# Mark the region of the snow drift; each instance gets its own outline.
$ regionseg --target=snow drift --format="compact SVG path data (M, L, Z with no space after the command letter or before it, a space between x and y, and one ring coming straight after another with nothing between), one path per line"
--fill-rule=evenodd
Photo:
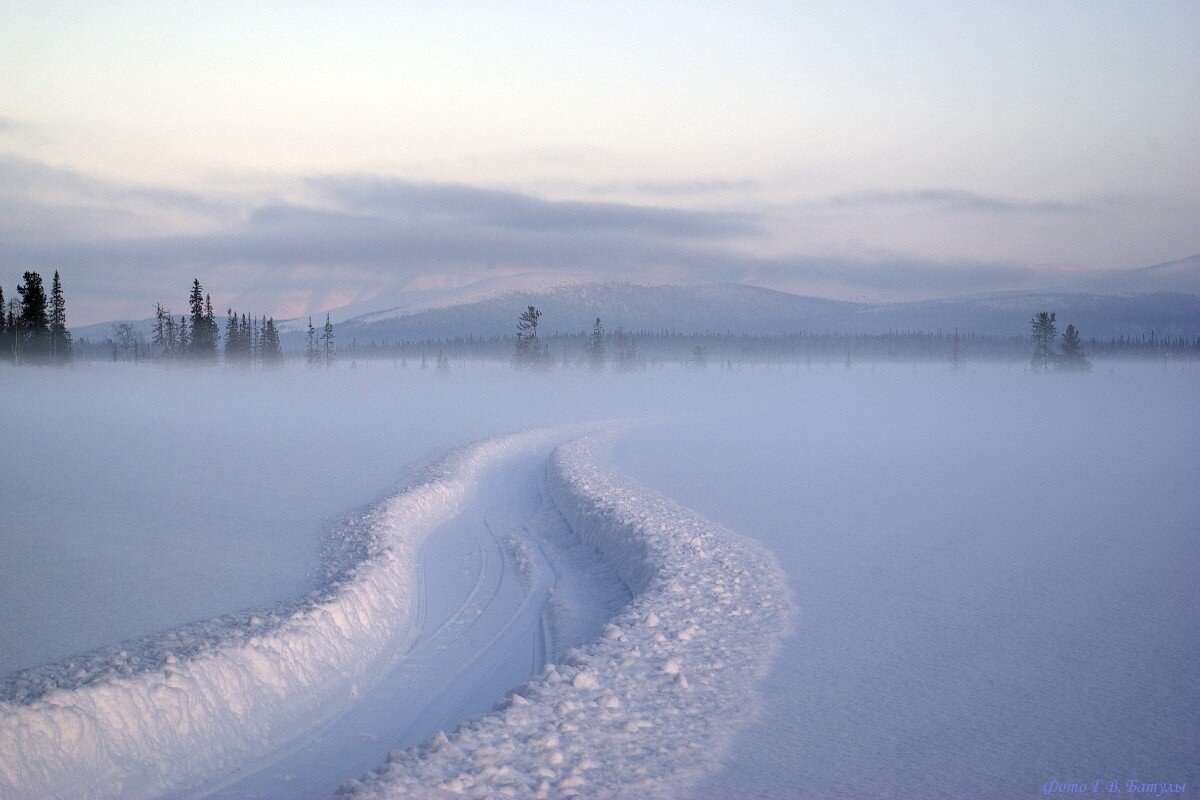
M602 637L583 648L568 651L560 664L547 665L542 675L512 690L494 711L420 747L392 753L378 771L344 784L337 794L359 798L498 796L635 798L676 796L717 763L738 726L754 710L753 685L768 667L791 616L785 578L771 554L756 543L730 533L603 466L607 437L588 437L557 448L548 470L553 500L574 531L610 563L635 597L604 629Z
M549 431L534 431L463 448L424 468L406 489L353 520L326 548L324 585L306 597L267 608L212 620L117 646L75 660L23 672L0 687L0 798L150 797L185 788L272 751L300 731L321 723L377 673L383 658L403 643L413 610L415 564L422 540L468 500L488 466L520 449L548 442Z

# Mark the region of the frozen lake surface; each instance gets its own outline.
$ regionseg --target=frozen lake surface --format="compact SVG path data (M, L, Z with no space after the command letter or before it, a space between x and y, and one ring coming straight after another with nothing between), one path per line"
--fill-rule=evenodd
M1194 754L1200 750L1200 630L1196 586L1200 521L1200 376L1193 366L1101 365L1092 374L1035 376L1001 365L952 374L940 366L657 370L627 375L561 370L538 376L475 363L445 372L375 362L326 374L291 369L270 375L99 364L0 382L0 432L10 457L0 463L0 676L176 626L303 595L316 585L323 524L389 494L415 463L454 443L547 425L635 417L646 420L617 443L616 464L640 482L772 549L786 571L800 611L776 665L761 686L767 712L736 739L720 770L698 789L701 797L911 797L1031 796L1048 781L1200 782Z
M1200 390L1195 374L1120 366L1075 380L993 372L933 380L909 376L835 375L798 383L786 401L751 380L744 400L698 420L662 424L623 439L616 462L634 477L712 519L768 544L785 564L801 612L765 686L768 712L736 744L725 765L699 792L702 797L1034 797L1049 780L1196 783L1200 780Z

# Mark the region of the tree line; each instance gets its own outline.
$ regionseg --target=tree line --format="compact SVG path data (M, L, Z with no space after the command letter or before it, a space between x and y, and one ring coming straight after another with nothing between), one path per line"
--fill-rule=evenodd
M554 353L538 338L537 327L543 312L531 305L518 316L515 344L511 359L512 365L518 370L536 368L547 369L555 363ZM619 328L613 335L613 365L617 370L628 371L640 368L642 363L638 356L636 343L633 336ZM597 317L588 336L587 364L590 371L602 371L608 366L609 360L606 338L601 318Z
M416 359L448 369L452 359L461 362L464 358L507 359L515 369L546 369L556 365L627 371L674 363L695 367L756 363L851 364L858 361L945 361L958 371L969 360L1013 360L1029 358L1029 337L896 330L885 334L799 333L775 334L686 334L670 331L608 331L598 316L589 332L538 335L543 312L530 305L517 316L515 339L511 335L406 341L363 341L353 338L338 348L346 358L390 358L400 365ZM84 339L73 343L67 327L61 282L57 271L48 297L36 272L26 272L17 297L6 303L0 287L0 361L15 363L68 363L72 356L88 359L110 355L115 360L149 360L197 364L218 363L270 368L282 364L284 357L280 331L271 316L252 316L226 308L223 332L210 297L195 278L188 297L189 313L178 317L157 303L150 344L131 322L115 324L112 338L98 344ZM1105 358L1200 358L1200 338L1141 336L1083 340L1080 331L1072 324L1059 336L1054 312L1040 312L1030 321L1034 350L1030 363L1034 370L1089 370L1088 354ZM315 327L310 317L304 340L304 359L309 368L331 368L336 359L333 327L328 314L323 327Z
M72 337L66 325L66 307L59 272L54 273L51 291L48 298L40 273L27 270L16 288L17 296L5 303L3 287L0 287L0 361L12 364L65 365L72 361Z
M959 367L978 362L1007 362L1015 366L1030 364L1030 338L1028 334L1004 335L965 333L956 336L953 331L896 331L875 334L815 333L744 334L740 333L684 333L668 330L609 330L606 325L601 335L606 352L604 363L610 368L690 363L700 347L709 365L764 364L818 366L844 365L846 361L887 363L944 362L952 368L957 360ZM496 334L489 336L438 337L394 340L345 335L338 351L344 359L396 361L398 367L419 362L423 354L430 363L440 351L453 361L511 361L515 351L513 334ZM1088 358L1184 360L1200 360L1200 338L1146 335L1082 339ZM541 363L590 369L593 334L590 330L570 333L560 332L539 335L539 347L545 352Z
M177 318L160 303L156 305L149 356L153 360L199 365L223 363L248 367L273 368L283 365L284 357L279 332L273 317L252 315L226 308L223 333L216 316L210 295L206 293L197 277L193 282L188 298L189 313ZM335 359L333 326L328 315L319 339L309 318L306 358L309 367L331 367ZM117 323L111 341L113 360L140 360L141 339L130 323Z

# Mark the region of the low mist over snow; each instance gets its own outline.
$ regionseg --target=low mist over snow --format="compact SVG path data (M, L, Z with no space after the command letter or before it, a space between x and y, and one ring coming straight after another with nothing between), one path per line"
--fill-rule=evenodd
M634 421L616 444L616 463L648 486L770 549L786 572L797 607L783 651L746 705L763 713L703 762L715 772L698 786L699 797L813 794L957 796L1033 794L1047 781L1077 774L1196 781L1188 731L1194 730L1198 619L1189 598L1200 507L1191 488L1200 450L1200 376L1193 365L1098 362L1088 375L1032 374L1023 367L874 364L707 369L668 367L625 373L562 369L539 373L468 361L443 370L371 360L316 373L293 368L267 373L98 363L67 370L10 369L0 391L10 457L0 469L6 535L0 538L0 644L4 676L29 689L29 676L56 676L44 702L68 703L87 651L179 628L198 638L242 630L178 627L304 597L325 580L317 574L324 527L392 493L416 462L455 443L550 425ZM389 786L440 785L472 763L476 781L501 780L491 749L505 746L485 720L465 739L385 760L390 746L368 714L354 731L377 737L332 773L388 797ZM501 706L502 719L542 719L520 704L587 692L588 703L625 695L610 686L560 688L552 675ZM621 588L577 595L561 612L594 622ZM624 754L609 769L552 774L585 792L633 765ZM514 574L541 568L526 543L497 551ZM269 771L244 773L281 797L307 796ZM510 688L559 656L530 640L532 660ZM139 681L138 649L128 643L116 663ZM654 673L670 693L679 666L665 657ZM579 655L560 674L608 674ZM456 701L422 723L454 728ZM407 743L432 737L437 727L409 727ZM628 741L686 742L646 730ZM432 597L463 579L447 571ZM468 571L479 550L466 549L460 566ZM623 726L627 712L608 709Z

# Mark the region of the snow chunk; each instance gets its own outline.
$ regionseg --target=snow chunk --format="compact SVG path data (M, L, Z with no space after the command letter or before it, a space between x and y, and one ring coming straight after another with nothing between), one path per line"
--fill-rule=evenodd
M572 679L571 683L576 689L585 690L592 690L598 688L599 684L594 675L585 671L581 671Z

